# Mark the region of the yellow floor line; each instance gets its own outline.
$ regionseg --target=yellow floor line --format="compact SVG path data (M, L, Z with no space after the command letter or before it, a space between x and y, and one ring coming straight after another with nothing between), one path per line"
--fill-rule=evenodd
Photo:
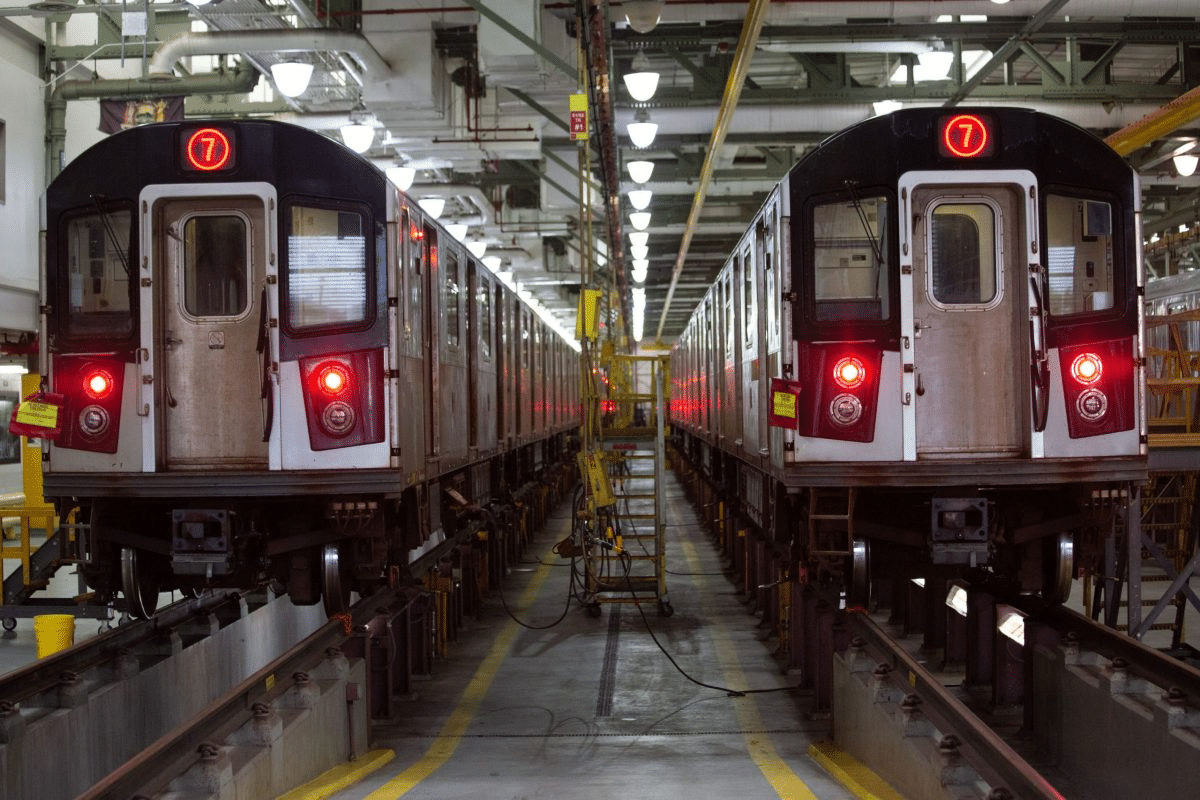
M787 800L816 800L816 795L778 754L769 734L744 734L749 756L780 798ZM708 599L710 594L703 585L699 593L703 613L712 623L713 642L725 677L726 686L732 689L745 688L745 679L740 660L726 630L718 623L719 618ZM766 729L753 694L734 700L738 723L743 730L752 731ZM692 542L684 540L680 545L692 573L701 573L701 567ZM702 584L707 582L702 576L697 581Z
M896 791L878 775L831 742L820 742L809 745L808 754L846 788L862 800L906 800L905 796Z
M498 636L487 656L464 691L459 703L439 732L431 745L421 759L375 791L366 796L365 800L395 800L410 791L440 768L453 755L470 723L475 716L520 630L518 623L510 618L507 624ZM530 605L549 575L551 564L540 558L541 563L528 586L519 598L516 608L523 609Z
M277 800L324 800L345 788L358 782L393 759L395 754L392 749L370 751L360 760L340 765L327 771L317 778L278 797Z

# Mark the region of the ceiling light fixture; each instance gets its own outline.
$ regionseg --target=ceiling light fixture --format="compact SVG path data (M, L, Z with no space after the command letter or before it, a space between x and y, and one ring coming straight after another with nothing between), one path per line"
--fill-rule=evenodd
M635 121L627 124L627 131L631 141L636 148L647 148L652 144L656 135L658 125L649 121L649 114L643 109L638 111L635 117Z
M469 226L463 223L449 223L445 225L448 232L459 242L464 242Z
M648 245L630 245L630 255L635 259L646 259L648 256Z
M1184 177L1191 176L1195 173L1200 157L1192 153L1173 156L1173 162L1176 170L1179 175Z
M501 257L492 255L484 257L481 259L484 266L494 273L498 274L501 263Z
M639 33L647 33L654 29L660 20L664 0L625 0L622 4L622 9L625 13L626 20L630 26Z
M304 62L290 61L276 63L271 65L270 70L277 89L282 94L287 97L296 97L304 93L308 87L313 71L313 64Z
M659 73L651 71L649 61L644 52L639 51L632 61L632 71L624 75L624 82L631 97L638 102L647 102L654 96L660 77Z
M486 240L474 240L466 242L467 249L477 258L483 258L488 246Z
M628 192L628 196L630 203L636 211L644 211L649 205L653 195L653 191L646 189L636 189Z
M347 147L360 154L369 150L374 140L374 119L366 110L360 98L350 113L347 124L341 126L340 131L343 141Z
M634 228L640 231L644 231L649 225L651 221L651 213L646 211L636 211L630 213L629 217L630 221Z
M643 184L649 181L654 169L655 164L651 161L641 160L627 162L627 169L632 180L638 184Z
M635 231L628 234L631 245L648 245L648 238L649 234L647 232Z
M434 219L438 219L444 210L446 201L445 198L437 197L419 198L418 204L424 211Z
M385 172L389 180L398 188L402 191L406 191L412 186L416 172L415 168L406 166L395 166L393 167L388 167Z

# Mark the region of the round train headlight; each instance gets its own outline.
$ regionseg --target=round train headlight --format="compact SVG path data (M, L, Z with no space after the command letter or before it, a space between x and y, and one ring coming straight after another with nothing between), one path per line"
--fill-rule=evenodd
M1103 418L1107 414L1108 404L1106 395L1097 388L1089 388L1081 393L1076 401L1076 409L1081 418L1089 422L1094 422Z
M350 388L350 373L348 368L340 362L328 362L316 367L316 385L320 392L328 397L336 397L343 394Z
M321 424L330 435L337 436L343 436L350 432L355 425L356 417L354 410L349 404L343 401L335 401L327 406L321 414Z
M99 437L107 431L111 423L111 417L108 411L98 405L91 405L84 408L79 415L79 427L84 434L91 437Z
M853 395L848 393L843 393L834 397L829 406L829 416L835 424L845 427L854 424L861 418L863 409L861 401Z

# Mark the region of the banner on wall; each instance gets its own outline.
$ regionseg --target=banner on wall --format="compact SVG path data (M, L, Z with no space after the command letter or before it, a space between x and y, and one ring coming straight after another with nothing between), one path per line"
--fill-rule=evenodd
M184 99L181 95L170 97L146 98L127 100L101 100L100 131L109 134L144 124L172 121L182 121L184 117Z

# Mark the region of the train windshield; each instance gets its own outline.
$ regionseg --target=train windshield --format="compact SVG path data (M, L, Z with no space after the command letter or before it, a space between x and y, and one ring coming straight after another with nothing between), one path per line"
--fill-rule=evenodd
M362 323L367 317L368 297L366 241L363 216L356 212L299 205L293 205L288 219L287 244L288 272L288 323L295 330Z
M1067 316L1107 310L1113 308L1114 288L1113 210L1109 203L1076 197L1047 194L1047 259L1049 307L1052 316Z
M816 313L818 321L857 320L885 320L890 312L888 293L889 283L886 267L887 246L884 235L889 205L885 196L868 196L819 205L813 210L813 258L814 262Z
M93 212L73 217L66 224L66 254L68 269L66 335L91 338L120 339L130 336L133 330L132 300L130 279L132 214L128 208L118 209L97 209Z
M984 203L952 203L938 205L931 213L931 266L929 274L932 298L941 306L964 305L987 305L997 297L997 280L994 209Z

